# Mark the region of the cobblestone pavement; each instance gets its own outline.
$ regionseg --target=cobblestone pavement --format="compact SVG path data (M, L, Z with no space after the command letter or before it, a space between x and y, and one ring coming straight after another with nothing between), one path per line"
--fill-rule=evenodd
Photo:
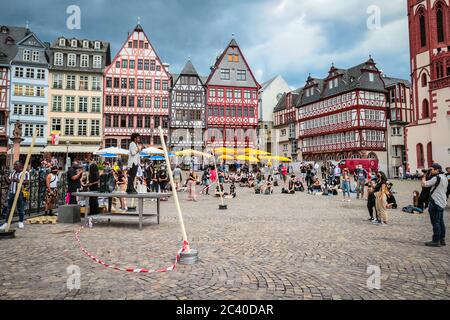
M188 234L192 247L199 250L200 262L192 266L179 265L176 271L163 274L131 274L113 271L93 262L82 253L74 238L74 231L79 227L72 225L26 225L25 230L18 230L16 239L0 240L0 299L252 299L450 299L450 247L428 248L422 244L430 239L432 230L428 215L411 215L393 209L389 226L385 227L374 226L367 221L366 201L354 199L351 203L343 203L340 197L311 196L306 194L283 195L278 188L275 195L256 195L249 189L238 189L238 198L228 201L228 211L218 211L219 199L202 195L196 203L186 201L186 194L180 194ZM162 222L158 226L153 218L146 223L142 232L135 223L101 224L82 232L81 237L84 246L92 253L108 262L127 267L161 268L169 266L181 244L181 235L174 204L172 200L162 203ZM396 196L400 207L410 204L413 189L419 189L418 182L395 182L399 192ZM78 265L81 271L81 289L71 291L67 289L67 266ZM375 265L381 267L381 290L367 289L368 265ZM147 202L146 210L155 210L156 202ZM446 223L450 225L449 212L447 208Z

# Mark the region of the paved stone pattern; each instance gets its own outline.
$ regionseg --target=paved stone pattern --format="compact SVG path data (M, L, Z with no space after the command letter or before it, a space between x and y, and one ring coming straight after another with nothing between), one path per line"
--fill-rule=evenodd
M450 247L428 248L422 244L431 238L431 227L428 214L412 215L396 210L391 211L391 221L388 227L374 226L367 221L366 201L354 199L351 203L343 203L340 197L311 196L306 194L284 195L277 188L274 195L256 195L249 189L238 189L238 198L227 201L229 210L218 211L219 198L200 196L198 203L188 202L186 193L180 195L186 226L192 247L199 250L200 262L193 266L178 266L176 271L163 274L132 274L113 271L93 262L82 253L74 238L78 225L26 225L25 230L18 230L16 239L0 240L0 299L263 299L323 300L356 299L450 299ZM93 229L82 231L81 238L84 246L92 253L108 262L127 267L159 268L169 266L182 242L175 206L172 200L162 203L162 217L160 226L152 219L145 223L143 231L138 231L136 223L98 224ZM413 189L419 189L418 182L396 182L398 207L410 204ZM367 289L368 265L380 266L381 272L381 290ZM81 269L80 290L68 290L67 266L77 265ZM148 201L146 210L155 211L156 203ZM450 226L449 212L447 208L445 222Z

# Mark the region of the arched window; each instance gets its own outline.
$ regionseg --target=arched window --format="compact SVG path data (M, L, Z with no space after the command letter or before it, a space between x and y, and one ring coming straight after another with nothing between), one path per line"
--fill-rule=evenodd
M421 79L422 83L422 87L426 87L427 85L427 75L424 73L423 72Z
M355 153L353 154L352 154L351 158L354 159L361 159L361 155L359 153Z
M425 119L430 117L429 110L429 104L427 99L424 99L422 105L422 118Z
M372 159L377 160L378 158L376 154L372 152L370 154L369 152L368 159Z
M424 154L423 145L420 143L416 145L417 163L417 167L419 168L423 168L424 166Z
M440 2L436 7L436 16L437 30L437 34L438 42L444 42L444 21L442 5Z
M420 37L421 47L425 47L427 43L426 26L426 22L424 12L422 9L419 14L419 19L420 33Z
M429 142L427 145L427 159L428 167L431 167L433 164L433 156L432 152L433 154L432 147L432 142Z

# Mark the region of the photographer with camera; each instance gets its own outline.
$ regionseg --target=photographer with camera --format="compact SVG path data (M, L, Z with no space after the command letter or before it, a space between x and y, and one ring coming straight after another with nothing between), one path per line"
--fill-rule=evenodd
M444 210L447 204L447 194L448 181L447 176L443 174L442 168L438 163L434 163L429 173L430 179L427 180L426 175L422 176L422 183L421 181L422 188L431 188L428 211L429 210L431 223L433 227L433 236L432 241L425 243L426 246L435 247L445 246L445 231L446 233L443 214L444 214Z

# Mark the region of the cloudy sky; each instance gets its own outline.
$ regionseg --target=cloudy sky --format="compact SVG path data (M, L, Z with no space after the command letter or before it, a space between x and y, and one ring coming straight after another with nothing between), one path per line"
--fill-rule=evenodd
M44 41L52 41L59 36L99 39L111 42L113 57L126 39L128 31L133 30L139 16L141 23L162 61L170 63L172 72L179 72L189 56L201 74L207 75L216 57L229 42L233 33L257 78L261 83L278 74L282 75L293 89L302 86L309 73L317 77L325 77L332 62L339 68L347 68L365 61L370 53L383 71L390 76L409 79L409 50L406 0L187 0L38 0L1 0L0 24L24 26L28 20L30 28ZM81 30L69 30L66 26L67 15L66 10L69 5L78 5L81 10Z

